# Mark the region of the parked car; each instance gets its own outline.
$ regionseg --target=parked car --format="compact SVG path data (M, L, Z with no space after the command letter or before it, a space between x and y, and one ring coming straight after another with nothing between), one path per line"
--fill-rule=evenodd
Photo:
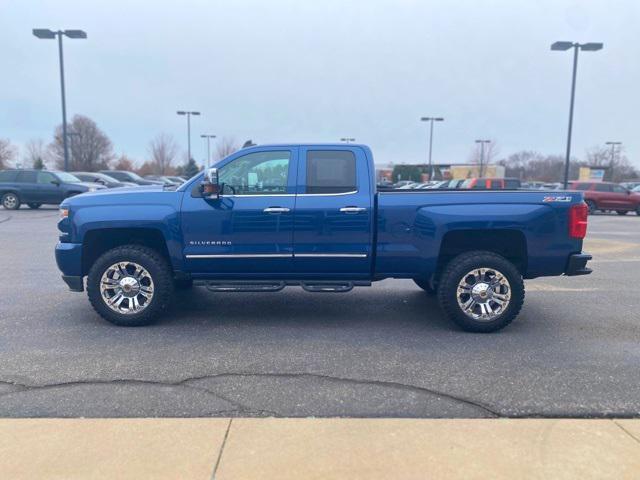
M416 182L408 180L401 180L403 181L399 181L394 184L393 183L393 187L397 189L400 188L411 188L411 185L415 185L419 182Z
M586 182L574 181L570 183L570 188L574 190L582 191L584 194L585 201L589 208L589 213L594 213L599 210L604 211L615 211L620 215L626 215L628 212L633 211L640 215L640 194L630 191L618 184L609 182Z
M144 179L137 174L136 173L123 170L103 170L99 172L114 178L119 181L124 182L128 182L133 183L139 185L164 185L164 182L157 181Z
M339 144L329 145L301 145L252 146L234 153L172 192L159 187L98 193L66 200L61 207L60 240L55 249L57 263L70 290L82 291L86 282L90 303L103 318L117 325L133 326L151 323L171 302L174 289L200 284L213 291L276 291L295 284L311 292L344 292L388 278L410 278L427 293L437 293L443 312L465 330L487 333L504 327L516 317L524 301L524 279L546 276L590 274L586 265L591 256L581 252L587 226L587 209L580 192L564 192L550 196L548 192L514 191L505 192L479 191L449 192L435 189L377 191L372 176L374 165L371 150L364 146Z
M179 184L185 183L187 179L177 176L164 176L167 178Z
M640 181L632 181L630 182L624 182L620 183L620 185L629 190L633 191L638 187L640 186Z
M452 179L454 180L450 180L445 188L450 189L460 189L465 180L463 179Z
M634 192L640 192L640 185L636 187L631 191Z
M471 178L464 181L460 188L467 189L495 190L510 189L521 189L521 181L516 178L486 178Z
M20 208L21 204L26 203L31 209L36 209L45 204L58 204L67 198L82 193L96 191L107 187L91 183L85 183L76 177L66 172L36 170L30 169L11 169L0 171L0 196L3 207L12 210Z
M93 183L97 183L103 185L108 188L114 188L132 186L136 186L137 184L130 182L121 182L112 177L101 173L95 172L70 172L75 176L84 182Z
M157 175L147 175L143 177L144 179L149 180L161 182L165 185L170 186L175 186L180 185L185 182L178 182L174 180L172 180L165 176Z

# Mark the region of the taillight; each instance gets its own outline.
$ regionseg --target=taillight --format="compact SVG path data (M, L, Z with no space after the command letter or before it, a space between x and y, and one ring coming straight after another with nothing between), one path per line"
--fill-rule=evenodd
M571 238L584 239L586 235L587 231L588 207L583 201L583 203L572 205L569 210L569 235Z

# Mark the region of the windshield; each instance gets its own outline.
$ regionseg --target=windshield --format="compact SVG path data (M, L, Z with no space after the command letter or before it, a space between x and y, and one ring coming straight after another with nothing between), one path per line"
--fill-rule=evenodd
M81 180L75 176L66 172L56 172L57 177L63 182L68 183L77 183L81 182Z

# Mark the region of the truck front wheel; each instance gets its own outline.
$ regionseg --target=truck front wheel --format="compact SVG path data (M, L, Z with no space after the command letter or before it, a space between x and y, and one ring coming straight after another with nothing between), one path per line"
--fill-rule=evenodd
M151 324L170 302L173 294L173 284L171 270L166 260L156 251L147 247L136 245L126 245L109 250L98 258L90 269L87 280L87 293L93 308L107 321L120 326L139 326Z
M485 251L472 251L457 256L447 265L441 277L438 290L438 296L441 307L447 316L465 331L486 333L496 331L505 327L518 315L524 300L524 285L522 277L515 265L500 255Z

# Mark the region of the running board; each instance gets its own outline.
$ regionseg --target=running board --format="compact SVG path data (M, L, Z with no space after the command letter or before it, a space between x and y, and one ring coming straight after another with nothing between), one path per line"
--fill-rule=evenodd
M285 286L285 282L268 282L224 281L207 281L205 285L208 290L214 292L276 292L282 290Z
M371 286L371 281L341 281L331 280L327 281L319 280L286 280L282 281L272 280L201 280L195 279L194 285L204 286L209 290L213 292L276 292L281 290L286 286L301 286L305 291L316 293L320 292L335 293L350 292L355 286Z
M301 285L304 290L308 292L320 292L337 293L348 292L352 290L355 285L351 282L302 282Z

